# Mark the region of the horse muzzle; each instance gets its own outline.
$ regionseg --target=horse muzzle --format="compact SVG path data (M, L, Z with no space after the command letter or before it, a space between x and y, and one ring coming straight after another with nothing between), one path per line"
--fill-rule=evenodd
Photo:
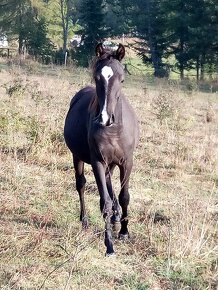
M106 127L110 126L115 123L115 118L114 114L108 115L107 113L107 116L106 116L102 114L98 117L98 123L102 125L102 126L106 126Z

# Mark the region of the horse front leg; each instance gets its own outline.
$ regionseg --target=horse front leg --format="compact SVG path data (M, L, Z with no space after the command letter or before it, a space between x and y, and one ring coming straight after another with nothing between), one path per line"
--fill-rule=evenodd
M80 220L82 223L82 227L84 228L88 228L88 220L86 212L84 196L85 186L86 180L84 174L84 162L82 161L74 155L73 156L73 160L75 172L76 186L76 190L78 191L80 200Z
M111 164L107 167L105 177L106 175L106 183L109 194L113 203L112 207L113 213L113 214L111 218L111 222L114 226L115 225L120 222L120 209L118 201L115 194L113 190L111 179L113 173L114 167L115 169L115 164Z
M120 174L121 190L119 196L119 202L122 209L121 224L121 228L119 234L119 238L121 239L125 239L129 238L128 225L128 208L130 197L128 189L129 187L129 181L130 175L132 168L133 163L132 160L130 160L126 162L124 163L126 164L120 165Z
M108 190L105 172L106 174L106 165L98 161L92 161L92 166L96 181L98 189L100 196L100 208L103 215L103 217L105 221L105 237L106 255L113 255L114 253L112 237L111 221L112 211L112 201L109 193Z

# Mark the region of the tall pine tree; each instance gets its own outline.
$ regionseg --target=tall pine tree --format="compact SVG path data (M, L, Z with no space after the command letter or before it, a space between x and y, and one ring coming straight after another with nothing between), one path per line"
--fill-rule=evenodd
M135 4L133 0L106 0L105 10L106 10L105 20L107 27L108 27L110 32L110 36L120 36L123 34L128 34L131 30L133 27L133 15L132 13L134 8L134 4Z
M10 38L17 39L18 41L19 53L21 53L25 37L26 31L26 27L25 27L28 20L29 13L31 9L31 2L28 0L3 0L0 4L0 26L3 31L8 34L9 40Z
M169 54L175 55L176 65L180 72L180 77L184 79L184 74L185 70L195 69L197 78L204 79L204 74L206 69L210 68L211 72L216 70L216 65L218 42L217 30L218 26L217 11L218 8L215 3L215 0L176 0L165 2L165 11L167 11L167 28L169 36L168 39L168 48Z
M143 59L145 63L151 64L154 69L154 76L158 77L162 77L167 74L163 60L167 47L166 21L167 16L164 11L163 0L136 0L135 9L133 16L133 22L135 25L135 29L139 38L144 41L140 42L141 49L140 47L139 54Z
M81 29L79 32L82 36L82 45L78 48L77 55L77 59L79 63L84 66L88 66L90 60L94 54L95 47L98 42L103 41L108 34L108 31L105 24L104 19L105 16L104 11L104 0L82 0L79 7L79 24L81 25Z
M184 77L184 73L185 69L188 69L192 67L190 52L189 45L191 37L192 39L192 34L190 30L191 14L191 8L190 1L186 0L177 0L173 1L169 1L165 3L165 10L168 16L166 19L167 29L169 35L168 38L168 49L169 55L174 55L176 62L176 68L179 70L181 79L185 78Z
M51 43L47 37L47 27L46 23L45 18L39 15L37 7L33 5L36 1L24 0L3 0L0 4L0 26L2 30L6 33L9 39L13 39L18 41L18 50L20 55L24 49L34 56L41 56L44 54L50 54L53 47Z

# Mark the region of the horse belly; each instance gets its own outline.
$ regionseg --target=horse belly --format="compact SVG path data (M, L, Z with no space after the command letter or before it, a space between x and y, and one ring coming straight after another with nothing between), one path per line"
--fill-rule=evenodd
M75 155L81 160L85 162L90 164L90 153L87 137L87 127L88 111L88 107L90 100L90 98L88 98L84 101L82 97L80 102L80 100L74 104L73 104L68 113L65 122L64 131L64 135L65 141L67 145L71 152Z
M90 163L90 157L88 144L87 140L86 129L82 124L77 123L77 125L73 124L68 128L65 129L64 134L66 143L71 152L75 155L81 160L87 163Z

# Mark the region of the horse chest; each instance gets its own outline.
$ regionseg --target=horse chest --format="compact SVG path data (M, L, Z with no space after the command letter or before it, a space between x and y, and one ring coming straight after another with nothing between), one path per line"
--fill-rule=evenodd
M119 143L112 141L113 142L109 142L105 145L106 144L99 144L99 150L104 161L106 161L108 164L113 162L114 163L119 164L121 159L123 159L124 154L125 155L122 148L119 145Z
M90 148L92 153L97 154L98 158L99 159L108 163L115 163L119 164L121 158L122 160L125 155L125 154L121 141L120 137L115 135L111 136L107 134L102 133L100 134L95 134L95 135L91 137L91 148Z

